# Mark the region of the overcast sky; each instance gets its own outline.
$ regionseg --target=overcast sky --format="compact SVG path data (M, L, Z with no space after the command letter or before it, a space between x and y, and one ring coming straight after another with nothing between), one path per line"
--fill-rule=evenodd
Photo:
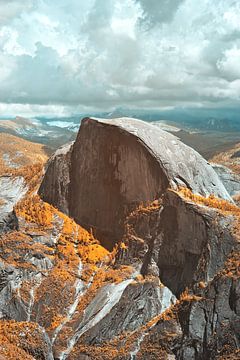
M0 114L41 112L64 114L70 112L79 112L91 109L108 110L116 107L162 109L179 106L188 107L237 107L240 96L240 0L234 0L54 0L0 0Z

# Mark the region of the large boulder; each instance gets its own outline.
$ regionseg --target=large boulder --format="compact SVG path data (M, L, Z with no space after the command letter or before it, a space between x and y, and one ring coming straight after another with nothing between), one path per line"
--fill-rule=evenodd
M168 188L187 187L196 193L206 196L213 194L218 197L232 201L231 198L210 164L199 155L196 151L185 145L176 137L151 124L139 120L128 118L110 119L84 118L81 123L80 131L74 144L63 151L57 152L50 161L40 190L41 197L71 216L80 224L87 228L92 228L104 245L110 248L122 237L124 224L127 215L141 203L145 204L159 198Z

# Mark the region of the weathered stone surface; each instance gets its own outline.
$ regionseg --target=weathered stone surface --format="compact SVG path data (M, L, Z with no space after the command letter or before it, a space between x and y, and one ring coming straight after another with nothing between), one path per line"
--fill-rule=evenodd
M98 237L106 246L110 247L122 237L124 220L129 213L141 203L146 203L160 197L168 187L186 186L194 192L207 196L211 193L219 197L231 200L230 196L212 168L197 152L182 143L174 136L152 125L139 120L126 118L108 120L87 118L82 121L78 136L68 157L55 155L50 162L44 180L40 189L40 194L44 200L48 201L67 213L83 226L94 229ZM63 191L58 188L67 189Z
M186 286L191 286L195 283L201 281L208 281L212 279L223 265L228 255L237 244L237 240L229 231L232 225L233 218L220 215L216 210L191 203L183 199L176 193L171 191L167 191L161 202L161 206L149 209L147 208L133 212L126 222L126 227L125 240L126 248L121 249L117 255L117 261L122 264L133 264L140 266L142 275L153 274L158 274L162 282L173 291L173 293L178 295L184 290Z
M5 232L12 229L16 229L18 225L17 220L13 212L14 205L25 195L27 191L27 187L23 177L18 177L2 176L0 179L0 233Z
M240 327L239 314L236 310L239 303L239 278L237 280L227 276L219 276L214 279L203 293L203 299L199 301L190 303L181 309L179 313L179 318L183 331L182 345L177 352L178 359L185 360L185 355L186 351L190 352L194 355L188 359L215 359L221 354L229 354L240 348Z
M110 340L126 331L133 331L144 325L154 317L161 313L175 302L176 298L167 288L159 286L159 281L157 278L154 280L139 282L132 282L127 286L119 300L103 320L99 322L84 334L84 342L88 344L95 344ZM94 313L97 313L96 307L102 307L105 301L99 301L99 297L96 297L90 305ZM89 310L87 307L85 314L88 316ZM106 294L107 289L103 289L100 290Z
M213 167L216 172L219 176L225 187L231 196L233 196L239 194L240 194L240 176L234 173L229 169L225 166L217 164L212 164Z
M239 301L240 303L239 282L239 277L234 276L231 272L219 273L205 288L195 288L196 295L187 294L167 314L159 319L159 321L148 330L140 344L136 357L137 360L153 359L157 358L157 354L161 354L160 359L168 359L168 355L178 360L203 360L228 359L239 359L240 340Z
M40 195L48 202L55 206L61 211L68 214L69 210L69 187L70 177L69 179L71 160L71 155L73 143L71 143L63 146L57 150L54 154L49 160L47 165L48 169L43 182L42 183L39 190Z

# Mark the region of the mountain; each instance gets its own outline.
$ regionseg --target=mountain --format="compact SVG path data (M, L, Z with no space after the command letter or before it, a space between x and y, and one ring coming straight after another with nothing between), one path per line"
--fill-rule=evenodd
M236 206L212 167L196 152L182 143L174 136L152 125L132 119L107 120L86 118L82 122L76 141L61 148L50 158L44 169L35 165L27 172L26 167L21 168L9 181L22 181L22 191L7 209L5 202L1 206L8 215L0 226L0 355L3 359L70 360L149 360L162 359L191 360L238 359L240 344L240 300L239 271L240 209Z
M49 202L71 216L80 224L87 228L93 228L98 237L108 241L112 238L113 245L122 235L123 225L126 219L127 214L142 203L146 203L162 196L169 187L174 189L178 186L186 186L196 193L206 196L213 194L219 197L230 200L230 197L210 165L196 152L182 143L174 136L152 125L136 119L124 118L109 120L84 118L78 136L74 144L59 151L53 156L40 189L40 194L45 201Z
M230 119L221 119L217 114L213 113L211 118L207 117L205 113L197 110L195 112L184 110L167 111L135 110L118 108L109 113L103 112L94 114L95 117L108 119L125 116L135 118L140 118L157 126L179 137L181 141L198 151L204 158L209 159L220 152L226 151L232 148L235 144L239 142L240 132L238 119L235 113L229 113ZM90 116L89 114L76 114L63 117L49 117L43 116L29 119L18 116L16 118L0 119L0 133L8 133L25 139L34 142L41 143L47 146L50 151L54 152L56 149L70 141L75 141L80 123L82 118ZM210 115L213 112L209 111Z
M66 142L75 139L76 133L79 126L79 117L71 118L72 117L66 118L37 118L29 119L18 116L13 119L0 119L0 133L5 133L20 137L26 140L43 144L53 151Z

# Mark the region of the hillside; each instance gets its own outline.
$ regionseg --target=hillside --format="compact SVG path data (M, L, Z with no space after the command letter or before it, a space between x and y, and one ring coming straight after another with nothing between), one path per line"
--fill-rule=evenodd
M211 162L221 164L229 168L238 175L240 175L240 143L239 143L235 145L235 146L228 150L223 152L221 152L213 157L211 160Z
M32 165L36 163L44 163L48 160L48 156L44 145L31 142L15 136L10 134L0 133L0 174L3 175L10 171L10 172L15 169L19 169L26 166Z
M238 144L225 151L221 152L216 155L210 160L212 163L216 172L217 172L226 187L236 202L240 205L240 144Z

